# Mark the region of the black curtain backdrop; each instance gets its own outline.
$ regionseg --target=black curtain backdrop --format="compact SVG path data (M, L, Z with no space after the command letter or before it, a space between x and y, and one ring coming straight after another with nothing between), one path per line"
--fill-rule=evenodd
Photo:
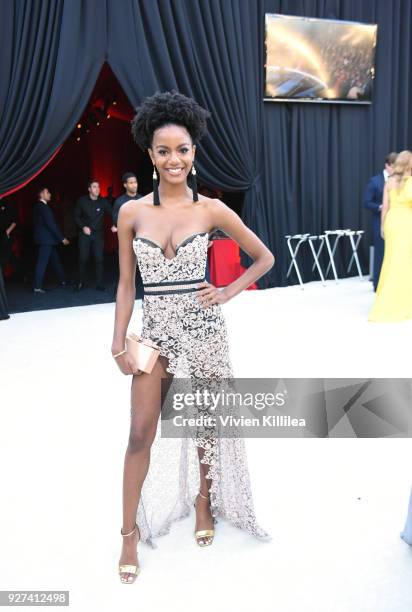
M209 135L198 145L197 168L201 183L227 191L245 191L242 219L276 255L276 266L257 283L262 287L286 284L288 259L284 234L306 232L317 233L336 228L369 229L370 215L362 209L362 195L369 176L381 171L386 153L411 147L411 121L412 84L410 73L412 14L410 0L368 0L166 0L30 0L4 0L0 5L0 35L5 42L0 60L1 74L5 76L0 87L0 194L16 186L38 171L70 134L87 103L103 61L108 61L134 107L146 96L175 87L212 111ZM371 106L263 102L264 12L379 23L374 100ZM370 232L362 244L361 256L366 264ZM308 274L311 262L307 256L303 271ZM242 252L242 262L248 266L251 260Z
M2 41L2 51L0 57L0 193L4 194L35 174L50 158L55 151L69 136L88 101L105 58L107 43L106 3L99 0L69 0L1 0L0 5L0 37Z
M271 271L269 285L284 284L290 258L286 249L284 235L308 232L318 234L328 229L364 229L368 233L362 240L362 262L366 265L371 237L371 212L363 210L362 201L365 188L369 177L382 171L386 153L412 147L412 86L411 69L412 47L412 3L408 0L365 0L264 0L264 12L358 21L378 24L375 86L372 105L281 103L265 102L264 123L265 152L264 156L265 203L268 219L269 244L277 257L277 263ZM303 269L307 278L311 278L310 271L312 259L308 256ZM349 255L346 251L345 262L349 262Z

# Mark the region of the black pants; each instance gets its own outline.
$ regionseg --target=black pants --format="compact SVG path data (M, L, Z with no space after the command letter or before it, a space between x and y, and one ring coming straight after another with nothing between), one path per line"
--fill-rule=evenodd
M38 250L39 248L34 278L33 288L41 288L42 286L44 275L49 261L49 259L53 267L60 282L66 281L64 271L56 245L39 245Z
M96 285L103 285L103 260L104 238L103 232L98 232L94 233L93 230L90 236L80 233L78 241L79 251L79 282L84 284L86 279L86 273L87 265L90 255L90 250L92 250L95 262L96 276Z
M373 282L374 290L376 291L378 284L384 256L384 241L380 234L380 226L379 228L379 233L377 232L374 233L374 254L373 277Z

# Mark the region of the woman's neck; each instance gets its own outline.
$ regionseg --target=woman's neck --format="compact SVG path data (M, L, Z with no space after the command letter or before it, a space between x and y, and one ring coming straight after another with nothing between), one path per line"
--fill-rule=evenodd
M187 185L186 182L181 184L174 185L166 184L162 184L160 181L159 186L159 197L160 203L172 206L180 202L188 200L192 198L192 192Z

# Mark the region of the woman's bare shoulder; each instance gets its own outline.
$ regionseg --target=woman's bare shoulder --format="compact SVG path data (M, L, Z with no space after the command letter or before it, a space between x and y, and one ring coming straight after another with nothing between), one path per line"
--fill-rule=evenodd
M220 229L227 233L234 230L240 223L243 224L239 215L224 202L217 198L210 198L207 204L208 208L208 217L210 226L216 229Z
M232 216L238 216L226 203L221 200L217 198L210 198L208 204L208 209L213 219L217 222L222 219Z
M199 200L209 221L210 226L214 228L218 228L222 217L222 213L226 210L230 210L228 206L223 202L216 198L212 198L204 196L199 196Z
M130 229L135 229L136 224L145 212L146 207L144 203L142 202L143 198L140 198L135 200L130 200L124 203L121 207L119 211L118 224L121 224Z
M153 192L150 193L145 195L141 197L136 201L140 203L140 204L153 205Z
M121 210L122 209L133 212L137 210L141 210L145 208L149 208L153 206L153 193L149 194L134 200L130 200L121 206Z
M204 196L199 195L199 199L202 198L203 203L206 208L213 212L213 211L217 210L221 210L224 208L228 208L226 204L222 201L217 198L212 198Z
M122 218L129 218L129 217L134 215L139 208L139 204L140 200L130 200L126 202L120 207L119 214L119 218L121 214Z

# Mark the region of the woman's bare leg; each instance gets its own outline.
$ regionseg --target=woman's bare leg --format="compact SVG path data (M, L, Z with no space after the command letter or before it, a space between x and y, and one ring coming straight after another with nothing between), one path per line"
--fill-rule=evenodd
M125 454L123 484L123 518L122 533L126 534L132 531L134 527L142 487L149 468L150 456L150 451L156 432L161 406L161 378L173 378L166 370L168 359L160 355L150 375L146 373L133 376L131 394L131 421L128 445ZM137 529L133 535L123 538L123 545L119 564L137 564L137 553L136 548L140 535ZM132 579L134 574L122 573L122 577L127 580Z
M210 496L207 500L199 495L196 498L196 518L195 531L214 528L213 520L210 508ZM200 474L200 491L205 496L209 496L209 491L211 483L211 479L206 479L206 475L210 468L210 466L200 462L205 452L203 448L198 447L199 464ZM207 544L210 537L206 536L199 539L200 544Z

